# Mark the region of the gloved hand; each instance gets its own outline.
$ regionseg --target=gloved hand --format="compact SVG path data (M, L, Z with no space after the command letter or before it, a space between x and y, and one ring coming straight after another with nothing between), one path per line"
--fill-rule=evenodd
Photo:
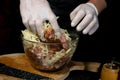
M76 26L76 30L79 31L83 31L83 34L87 34L91 35L92 34L97 30L99 26L98 17L98 12L96 7L91 3L84 3L86 4L81 4L71 12L70 16L71 20L71 26L74 27Z
M23 23L27 29L31 30L32 32L37 33L40 37L41 35L41 39L43 39L43 36L42 35L44 31L42 26L43 22L43 21L48 20L51 24L52 25L54 30L55 30L56 35L57 35L61 34L59 33L60 31L59 26L57 22L57 19L55 15L52 11L50 7L48 2L46 1L48 0L20 0L20 11Z

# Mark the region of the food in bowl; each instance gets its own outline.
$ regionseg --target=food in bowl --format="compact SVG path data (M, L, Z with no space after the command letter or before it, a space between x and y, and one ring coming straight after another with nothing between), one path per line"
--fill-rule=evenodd
M71 33L70 31L70 33L66 30L65 29L61 29L62 36L61 39L58 39L54 33L54 31L52 32L52 29L50 24L46 23L48 27L45 29L44 36L44 41L41 40L43 39L39 39L39 37L37 35L26 29L22 31L22 35L24 50L32 65L34 67L40 70L47 71L54 71L60 69L66 65L67 64L68 64L71 59L71 57L72 57L75 50L77 46L78 40L79 40L78 35L73 32ZM52 37L51 38L51 33L52 33Z

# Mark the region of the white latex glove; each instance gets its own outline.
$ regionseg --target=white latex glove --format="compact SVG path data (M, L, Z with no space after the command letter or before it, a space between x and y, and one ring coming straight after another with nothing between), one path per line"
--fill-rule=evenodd
M41 39L43 39L43 36L42 35L44 31L42 25L43 21L47 20L52 24L53 28L55 31L55 33L59 35L61 33L59 33L60 31L58 23L57 24L57 19L55 15L52 11L50 7L48 2L46 1L48 0L20 0L20 10L23 23L27 29L31 30L32 32L37 33L40 37L41 35Z
M84 33L82 34L87 34L91 35L92 34L97 30L99 26L98 17L98 12L96 7L91 3L84 3L86 4L81 4L71 12L70 16L71 20L71 26L73 27L77 26L76 29L77 31L81 31Z

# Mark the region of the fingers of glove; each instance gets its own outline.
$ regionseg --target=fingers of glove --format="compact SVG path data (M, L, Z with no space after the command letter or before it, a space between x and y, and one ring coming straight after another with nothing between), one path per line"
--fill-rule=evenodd
M20 12L22 19L22 21L24 25L27 29L30 29L29 25L28 21L29 23L29 15L27 11L25 9L23 4L20 4Z
M25 27L29 30L30 30L29 22L29 18L28 20L27 15L26 17L22 16L22 21Z
M26 11L22 9L23 8L19 8L22 10L20 10L21 18L22 16L22 21L25 27L29 30L30 30L29 21L30 16L29 18L30 14L27 13L29 12L23 12Z
M34 22L37 22L33 19L32 19L28 21L30 22L29 23L30 29L31 31L36 34L37 33L36 28L36 23Z
M95 24L95 26L90 30L88 34L91 35L99 28L99 24Z
M29 30L30 30L30 27L28 21L23 21L24 26Z
M49 20L54 30L56 35L58 36L56 37L60 37L60 28L57 22L57 17L52 17L54 18L50 18L50 20Z
M88 25L83 31L83 34L87 34L93 27L95 27L96 24L98 24L98 22L95 16L94 17L92 21L91 19L91 21Z
M80 31L84 29L85 27L89 25L89 23L93 20L93 16L89 14L85 16L83 20L79 23L77 27L76 26L77 31Z
M73 20L73 19L79 10L79 7L75 8L70 14L70 19Z
M71 23L72 28L73 27L77 25L82 19L85 15L85 12L82 10L80 10L74 17Z
M43 36L44 31L42 27L42 25L43 21L39 20L37 20L36 23L36 30L38 35L40 39L44 39L44 34Z

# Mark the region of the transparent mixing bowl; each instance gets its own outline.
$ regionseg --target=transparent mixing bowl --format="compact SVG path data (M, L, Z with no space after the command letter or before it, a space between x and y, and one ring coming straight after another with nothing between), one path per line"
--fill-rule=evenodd
M35 42L23 39L23 44L25 53L29 59L30 61L30 62L34 68L44 71L55 71L60 69L70 62L71 59L74 53L78 43L79 38L77 34L78 33L73 32L69 32L70 34L70 36L72 40L69 43L68 41L69 45L69 49L66 50L63 48L61 43L51 43Z

